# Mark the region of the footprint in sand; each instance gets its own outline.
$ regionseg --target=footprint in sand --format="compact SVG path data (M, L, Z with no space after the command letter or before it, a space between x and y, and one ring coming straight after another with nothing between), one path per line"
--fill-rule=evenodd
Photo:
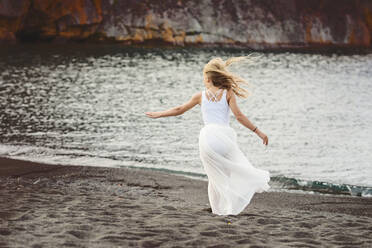
M207 248L228 248L232 246L225 244L219 244L215 245L207 246Z
M161 207L167 210L177 210L175 207L171 206L165 206L167 205Z
M239 244L250 244L253 242L249 239L245 238L243 239L237 240L236 243Z
M203 236L213 237L217 237L219 235L218 232L212 231L203 231L205 232L201 232L199 233Z
M261 219L263 218L257 220L258 224L264 225L273 224L280 224L280 221L273 219Z
M89 234L83 231L73 230L65 232L67 233L74 236L75 237L79 239L83 239L89 236Z
M143 241L142 243L142 247L147 248L159 247L162 243L163 242L159 241L147 240L148 241Z
M302 228L312 229L313 228L319 225L320 224L314 223L310 223L302 222L304 223L299 223L298 226Z
M298 239L303 238L313 238L315 237L311 234L307 232L296 232L291 235L291 236Z
M347 227L356 227L365 226L363 224L356 222L346 222L348 223L343 223L342 226Z
M1 228L0 231L0 235L7 236L11 234L11 231L7 229L3 228Z

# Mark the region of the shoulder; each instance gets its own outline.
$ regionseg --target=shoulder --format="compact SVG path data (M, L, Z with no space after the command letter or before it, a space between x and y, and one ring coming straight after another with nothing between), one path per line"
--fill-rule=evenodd
M228 102L230 102L231 98L235 96L234 92L233 92L232 88L228 90L227 89L226 97Z
M198 91L200 92L196 92L196 93L192 95L192 98L200 98L202 95L202 91Z
M195 101L199 104L201 103L202 93L202 91L198 91L200 92L196 92L196 93L192 95L191 99L193 100L191 101Z

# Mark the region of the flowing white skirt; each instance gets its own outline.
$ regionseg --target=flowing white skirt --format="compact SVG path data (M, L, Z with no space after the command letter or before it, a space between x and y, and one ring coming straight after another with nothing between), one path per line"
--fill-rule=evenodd
M269 172L264 170L255 168L244 155L238 146L236 133L232 127L215 124L207 124L201 129L199 139L199 145L200 155L203 166L208 178L208 195L211 208L213 213L219 215L238 215L249 204L255 192L261 192L269 189L268 183L270 179Z

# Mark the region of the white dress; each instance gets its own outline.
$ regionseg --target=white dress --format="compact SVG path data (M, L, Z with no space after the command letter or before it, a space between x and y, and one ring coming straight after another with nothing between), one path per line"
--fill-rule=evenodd
M226 90L224 90L221 99L216 101L208 100L206 96L206 91L202 91L202 99L201 108L204 125L200 132L199 143L200 156L203 166L208 178L208 195L211 208L213 213L219 215L236 215L243 211L250 202L255 192L261 192L269 189L268 183L270 179L269 172L264 170L253 167L252 165L242 152L237 143L237 136L235 131L229 125L230 108L226 98Z

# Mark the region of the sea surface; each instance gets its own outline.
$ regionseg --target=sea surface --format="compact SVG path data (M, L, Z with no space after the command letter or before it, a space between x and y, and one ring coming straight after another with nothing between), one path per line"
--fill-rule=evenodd
M0 156L57 164L85 165L115 167L137 167L167 171L184 175L205 178L205 174L198 154L198 134L203 125L199 105L178 117L150 119L143 112L164 110L181 104L203 88L202 68L213 57L247 56L251 51L238 49L164 48L130 48L117 45L25 45L0 48ZM252 93L249 98L237 100L242 112L269 137L269 144L266 148L257 136L241 125L231 115L231 126L236 130L240 147L254 166L270 171L274 188L293 189L319 192L368 196L372 195L372 54L356 55L281 53L255 53L253 60L231 66L231 70L251 83L247 89Z

